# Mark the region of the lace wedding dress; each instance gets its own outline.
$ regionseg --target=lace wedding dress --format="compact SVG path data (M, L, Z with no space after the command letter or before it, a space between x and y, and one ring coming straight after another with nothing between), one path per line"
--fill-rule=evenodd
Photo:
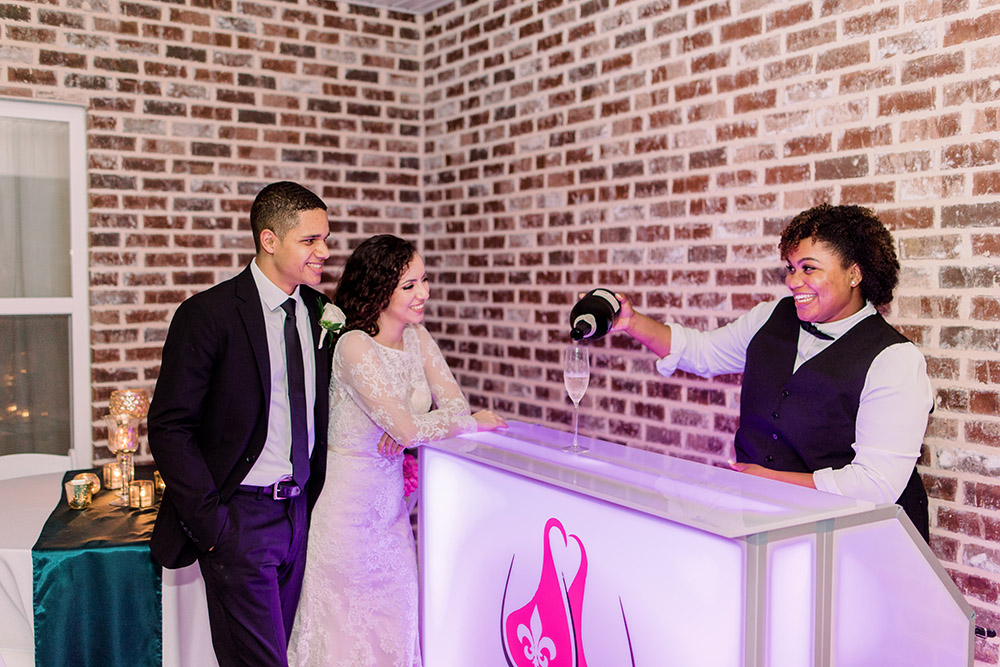
M343 334L335 349L331 379L328 469L325 484L312 514L302 593L289 643L289 664L294 667L413 667L421 665L418 631L418 586L414 543L403 495L402 455L384 458L376 449L384 431L406 447L476 430L470 408L438 348L423 325L408 325L404 331L402 351L382 346L365 333L356 330Z

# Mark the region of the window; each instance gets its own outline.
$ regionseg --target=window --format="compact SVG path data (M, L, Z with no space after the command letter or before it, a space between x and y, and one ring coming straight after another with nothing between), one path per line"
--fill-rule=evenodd
M29 452L71 455L73 467L89 467L92 463L89 364L89 313L88 309L85 132L85 109L71 105L0 100L0 455Z

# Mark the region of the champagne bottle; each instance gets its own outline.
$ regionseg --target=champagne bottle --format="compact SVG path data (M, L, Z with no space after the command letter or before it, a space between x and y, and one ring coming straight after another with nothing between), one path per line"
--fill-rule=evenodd
M607 334L613 325L620 311L621 306L613 292L605 288L597 288L590 291L575 304L570 315L571 328L570 337L575 341L586 339L597 339Z

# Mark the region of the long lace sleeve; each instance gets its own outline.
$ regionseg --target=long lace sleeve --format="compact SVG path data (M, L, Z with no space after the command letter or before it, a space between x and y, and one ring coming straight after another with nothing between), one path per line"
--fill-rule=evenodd
M430 387L435 403L440 410L456 417L469 416L471 412L470 404L462 392L436 343L422 325L415 328L420 347L425 376ZM473 430L476 422L472 420Z
M395 377L383 361L376 347L377 343L366 334L352 331L342 337L337 346L333 371L336 381L340 382L348 394L370 419L404 447L410 447L476 430L475 420L468 415L468 405L465 401L465 415L457 414L454 405L455 397L451 394L442 394L441 407L422 414L415 413L408 396L409 378ZM452 377L455 392L461 394Z

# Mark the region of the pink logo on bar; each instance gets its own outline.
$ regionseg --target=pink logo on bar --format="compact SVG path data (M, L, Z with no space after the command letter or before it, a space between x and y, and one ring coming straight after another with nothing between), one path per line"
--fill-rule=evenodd
M553 517L546 522L544 531L542 571L536 592L528 603L502 618L501 631L504 650L508 665L512 667L586 667L582 636L582 609L587 568L587 556L582 541L575 535L568 535L560 522ZM501 612L503 615L507 592L505 588Z

